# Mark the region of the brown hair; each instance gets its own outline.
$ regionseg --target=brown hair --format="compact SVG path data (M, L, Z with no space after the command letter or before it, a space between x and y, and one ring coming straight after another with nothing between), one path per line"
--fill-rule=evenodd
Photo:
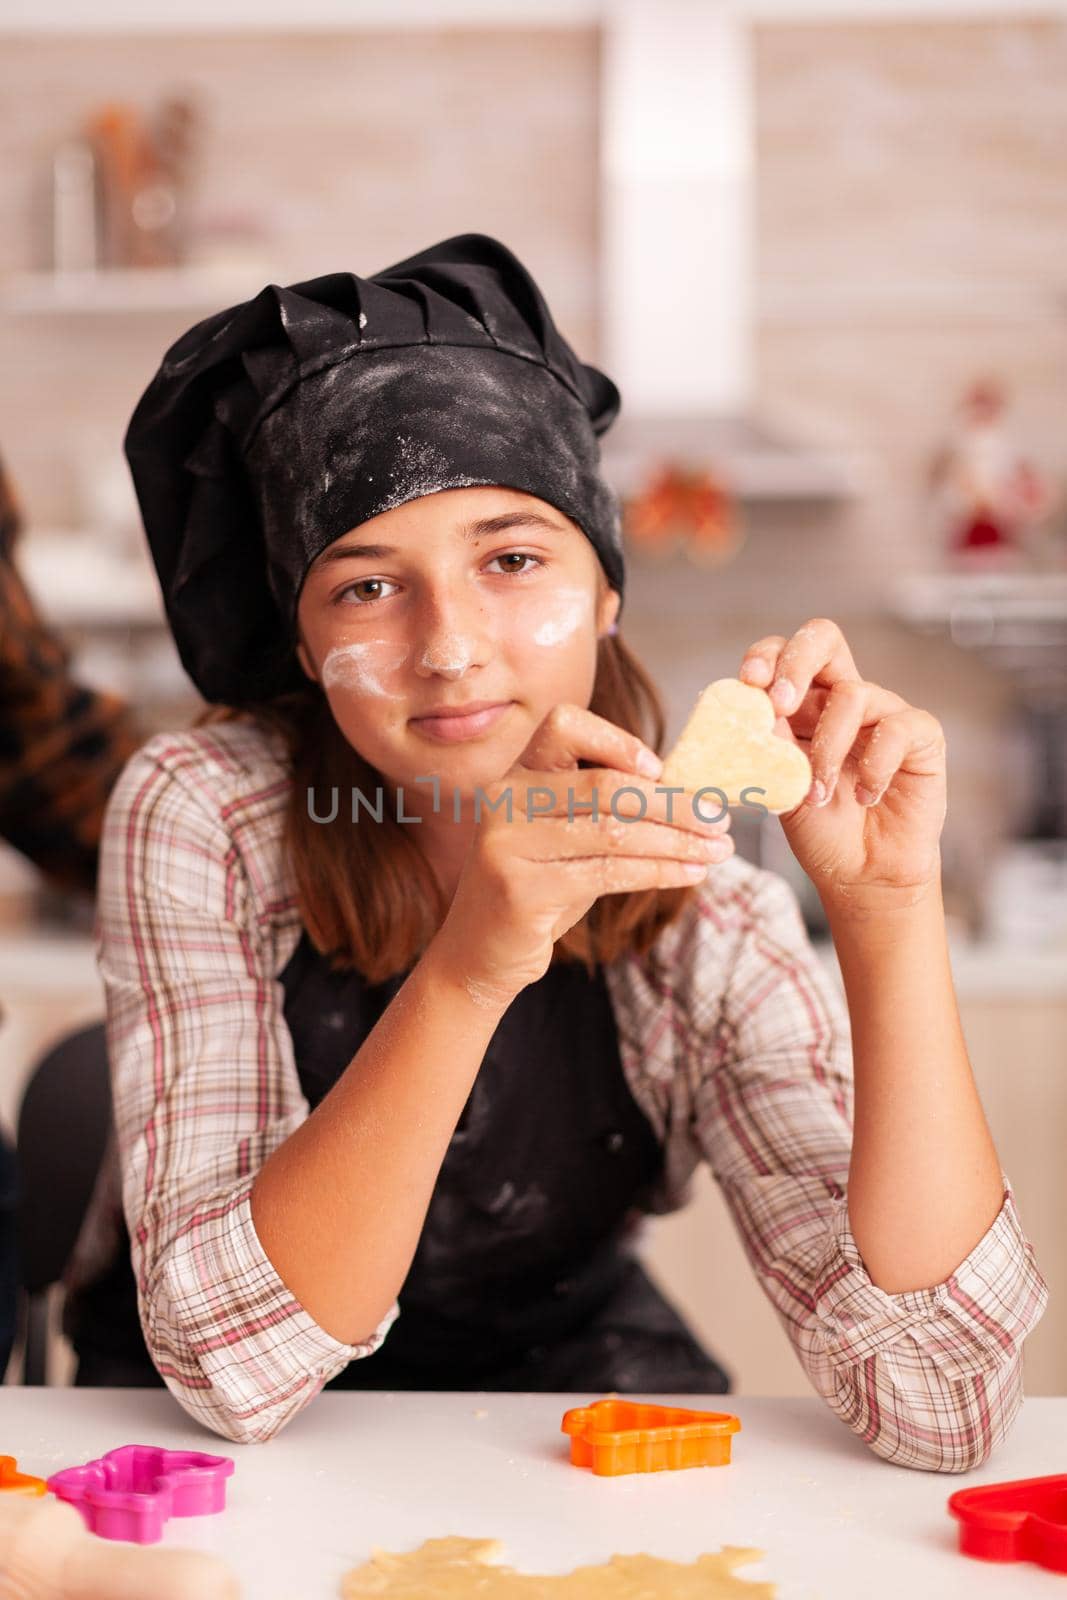
M311 940L335 970L356 970L374 984L409 970L436 931L449 906L412 829L391 816L386 805L373 827L353 826L340 803L332 822L315 821L310 814L307 791L375 794L380 774L344 739L321 688L309 680L307 688L241 708L210 707L196 718L194 726L250 717L284 737L294 778L285 821L285 845L294 871L298 912ZM645 953L660 931L680 914L691 887L619 893L600 897L556 943L552 960L583 961L591 976L596 962L608 962L626 951ZM664 708L654 682L618 634L601 638L590 709L661 750L665 727Z
M22 520L21 509L14 485L0 460L0 555L7 558L13 555L15 545L22 531Z

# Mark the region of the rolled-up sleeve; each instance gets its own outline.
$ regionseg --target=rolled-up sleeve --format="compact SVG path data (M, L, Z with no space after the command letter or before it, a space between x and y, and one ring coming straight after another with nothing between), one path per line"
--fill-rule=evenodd
M259 1167L307 1116L272 960L273 947L252 904L249 875L210 774L197 776L167 753L166 735L157 735L130 759L114 788L103 820L96 953L105 991L107 1032L123 1198L143 1331L152 1360L179 1403L208 1428L240 1443L270 1439L350 1361L378 1349L399 1310L396 1301L365 1344L345 1345L326 1332L287 1288L265 1253L252 1222L249 1196Z
M810 943L794 891L784 878L763 871L757 877L720 1011L707 1040L695 1107L699 1144L725 1198L747 1256L811 1382L833 1411L880 1457L902 1466L957 1473L979 1465L1008 1432L1022 1402L1022 1343L1046 1309L1048 1290L1018 1216L1009 1179L1003 1174L1003 1204L992 1225L942 1284L890 1294L873 1284L849 1226L847 1199L853 1104L851 1033L845 998Z

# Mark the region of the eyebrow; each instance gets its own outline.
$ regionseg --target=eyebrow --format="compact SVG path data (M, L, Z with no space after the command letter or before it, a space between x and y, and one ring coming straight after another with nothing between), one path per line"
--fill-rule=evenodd
M462 524L458 530L461 538L471 543L513 527L540 527L559 532L565 531L563 524L534 512L508 512ZM401 553L395 546L349 542L331 545L319 556L316 566L324 567L335 562L360 558L379 560Z

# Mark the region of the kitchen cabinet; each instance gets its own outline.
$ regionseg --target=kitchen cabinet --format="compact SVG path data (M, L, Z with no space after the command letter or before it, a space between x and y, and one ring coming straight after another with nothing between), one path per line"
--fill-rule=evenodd
M255 294L272 276L269 266L255 268L225 269L217 267L182 266L170 268L114 268L73 271L33 270L0 275L0 312L14 316L73 315L114 315L125 317L133 313L209 313Z

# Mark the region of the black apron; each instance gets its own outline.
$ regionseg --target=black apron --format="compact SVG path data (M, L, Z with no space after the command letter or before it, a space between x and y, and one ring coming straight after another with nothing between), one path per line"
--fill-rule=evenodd
M325 1388L727 1393L729 1376L701 1347L640 1267L627 1242L662 1166L662 1148L626 1085L607 986L600 967L592 979L579 963L556 963L514 999L494 1032L440 1168L414 1257L397 1297L401 1312L376 1353L350 1362ZM405 979L401 976L373 986L357 973L332 971L304 932L280 978L302 1091L313 1111L346 1067ZM141 1335L127 1241L119 1258L105 1277L73 1296L64 1323L79 1355L76 1384L161 1384Z

